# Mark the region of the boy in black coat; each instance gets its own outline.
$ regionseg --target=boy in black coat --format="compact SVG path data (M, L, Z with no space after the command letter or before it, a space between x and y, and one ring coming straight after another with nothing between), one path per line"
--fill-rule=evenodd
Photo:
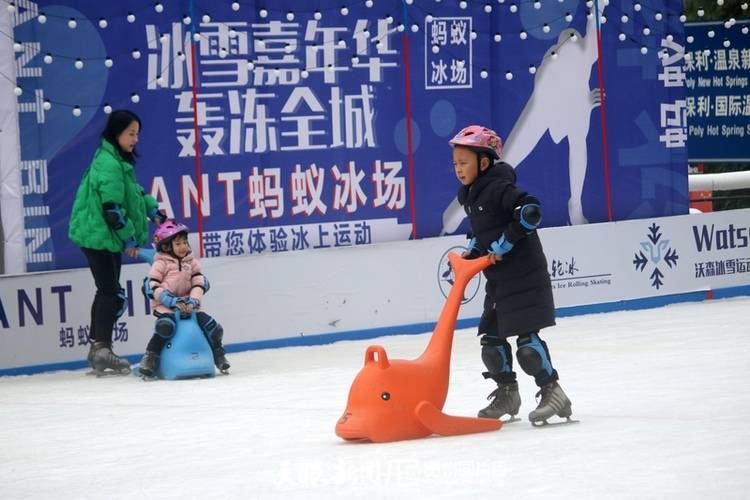
M484 308L479 327L482 359L488 371L482 375L493 379L499 386L487 397L493 401L478 413L479 417L499 418L508 413L511 421L515 420L521 404L508 337L517 336L517 360L523 370L534 377L541 397L538 407L528 415L532 424L543 424L554 415L570 420L572 404L558 383L558 374L552 365L548 347L538 334L539 330L555 324L553 295L545 256L536 230L541 220L540 200L517 188L515 171L506 163L498 162L502 148L502 142L495 132L482 126L474 125L462 129L451 141L455 173L462 185L458 193L458 200L465 210L470 221L472 236L465 258L475 258L487 253L494 263L484 271L487 281Z

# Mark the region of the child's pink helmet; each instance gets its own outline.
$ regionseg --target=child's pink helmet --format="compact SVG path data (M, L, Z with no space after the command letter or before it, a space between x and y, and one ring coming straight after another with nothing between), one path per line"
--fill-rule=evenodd
M159 245L167 242L182 232L187 236L189 232L189 228L183 224L173 220L167 220L158 226L154 233L153 240L154 246L158 249Z
M449 142L453 146L458 145L489 153L495 159L500 159L502 151L502 141L495 131L479 125L471 125L464 128L455 135Z

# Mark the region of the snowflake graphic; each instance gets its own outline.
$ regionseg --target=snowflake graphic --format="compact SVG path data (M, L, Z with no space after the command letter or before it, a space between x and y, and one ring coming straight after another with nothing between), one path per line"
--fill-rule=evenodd
M651 285L658 290L665 283L661 280L665 277L658 265L663 261L671 269L676 268L679 256L676 249L670 247L670 240L662 239L663 234L660 231L660 227L654 223L648 228L647 241L640 242L641 249L635 253L633 263L636 269L643 272L649 263L653 264L654 268L650 275Z

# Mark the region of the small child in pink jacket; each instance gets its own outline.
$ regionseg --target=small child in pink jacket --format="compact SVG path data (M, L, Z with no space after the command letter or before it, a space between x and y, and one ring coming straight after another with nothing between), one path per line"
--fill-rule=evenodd
M230 367L222 344L223 328L214 318L200 310L201 301L209 286L207 279L202 275L199 261L193 255L187 239L189 229L185 225L168 219L155 230L154 243L157 251L148 277L144 280L143 291L150 298L153 313L157 318L155 325L155 331L147 346L146 352L138 367L142 376L151 377L155 375L159 365L161 350L176 331L175 313L187 315L195 310L198 324L211 345L215 364L218 369L225 373Z

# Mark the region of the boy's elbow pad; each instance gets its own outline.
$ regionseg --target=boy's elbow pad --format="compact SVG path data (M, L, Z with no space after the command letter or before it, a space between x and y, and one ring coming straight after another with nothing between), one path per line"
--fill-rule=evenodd
M122 229L125 225L125 220L120 207L119 204L113 203L103 203L104 216L108 225L115 230Z
M516 208L515 212L516 218L519 222L526 230L531 231L535 230L540 224L542 216L541 208L538 203L526 203Z

